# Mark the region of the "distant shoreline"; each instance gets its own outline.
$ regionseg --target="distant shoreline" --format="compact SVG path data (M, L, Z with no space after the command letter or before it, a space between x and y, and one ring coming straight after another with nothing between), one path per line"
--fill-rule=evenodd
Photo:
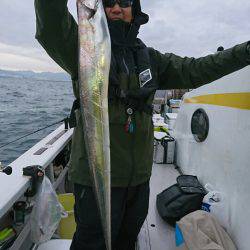
M60 72L56 73L52 72L42 72L26 71L20 71L6 70L0 69L0 78L10 78L27 79L40 81L44 81L63 82L70 82L71 80L71 79L70 75L65 72Z
M33 78L21 76L12 76L6 75L8 76L0 75L0 79L3 78L19 79L25 79L37 81L43 81L58 82L72 82L69 80L56 80L44 78L45 79L39 78Z

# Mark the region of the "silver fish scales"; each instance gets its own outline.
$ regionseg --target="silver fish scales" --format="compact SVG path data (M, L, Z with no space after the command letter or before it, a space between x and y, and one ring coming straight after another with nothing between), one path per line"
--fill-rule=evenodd
M78 20L79 46L79 81L80 103L81 114L83 122L83 128L85 143L87 151L90 170L93 178L93 185L95 189L96 198L100 213L106 245L107 249L111 250L111 207L110 198L110 151L109 128L108 105L108 90L109 74L111 54L111 48L110 37L106 17L103 6L102 0L77 0Z

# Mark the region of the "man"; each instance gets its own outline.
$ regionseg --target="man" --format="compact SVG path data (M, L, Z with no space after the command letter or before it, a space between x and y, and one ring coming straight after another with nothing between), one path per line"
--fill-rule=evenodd
M112 54L109 87L109 108L111 153L112 217L112 239L113 249L134 249L136 238L145 219L148 211L149 191L149 180L151 175L153 146L153 132L151 104L156 90L161 89L195 88L215 80L223 76L246 66L250 63L250 43L244 43L216 54L197 59L177 56L169 53L163 54L151 48L147 48L137 37L140 26L148 22L148 16L142 12L139 0L103 0L112 42ZM74 184L74 192L76 200L75 207L75 214L77 227L71 246L71 250L106 249L99 216L91 184L87 157L82 130L82 124L77 102L75 102L76 127L73 134L71 160L70 177ZM36 38L54 60L71 75L75 97L79 99L78 86L78 34L77 25L67 8L67 0L35 0L35 4L37 20L37 29Z

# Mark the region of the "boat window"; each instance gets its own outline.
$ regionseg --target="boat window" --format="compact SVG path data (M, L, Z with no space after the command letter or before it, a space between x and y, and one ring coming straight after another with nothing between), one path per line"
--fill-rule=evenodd
M193 134L196 141L201 142L205 141L205 140L207 137L209 130L209 121L208 117L206 113L203 109L199 109L195 111L192 117L191 124L191 128L192 134Z

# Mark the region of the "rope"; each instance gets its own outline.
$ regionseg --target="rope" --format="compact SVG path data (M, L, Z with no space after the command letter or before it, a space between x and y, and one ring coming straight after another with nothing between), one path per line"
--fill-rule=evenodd
M65 122L66 119L62 119L64 120L61 120L52 124L49 125L45 127L39 129L35 131L29 133L16 139L5 144L0 146L0 149L6 147L6 146L15 142L22 139L27 137L33 134L37 133L50 127L60 123Z

